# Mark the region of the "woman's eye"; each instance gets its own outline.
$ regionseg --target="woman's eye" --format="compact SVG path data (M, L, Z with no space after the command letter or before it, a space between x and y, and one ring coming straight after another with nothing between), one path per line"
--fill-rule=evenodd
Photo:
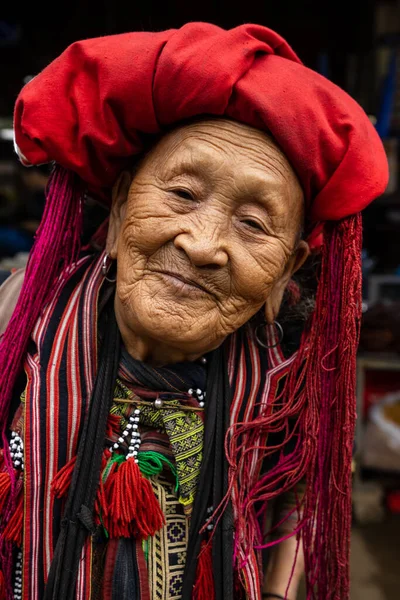
M185 200L192 200L194 199L194 195L189 191L185 189L177 189L173 190L173 193L179 197Z
M260 231L264 231L264 230L261 224L258 222L252 219L246 219L242 221L242 222L252 228Z

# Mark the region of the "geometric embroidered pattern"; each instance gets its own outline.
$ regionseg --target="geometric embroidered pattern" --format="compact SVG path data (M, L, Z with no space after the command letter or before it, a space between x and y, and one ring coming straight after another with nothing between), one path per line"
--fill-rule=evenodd
M160 504L161 509L166 519L166 523L163 528L147 540L146 544L150 594L151 600L180 600L181 596L189 530L189 520L184 514L182 505L173 490L173 484L160 477L152 477L151 481L154 492Z

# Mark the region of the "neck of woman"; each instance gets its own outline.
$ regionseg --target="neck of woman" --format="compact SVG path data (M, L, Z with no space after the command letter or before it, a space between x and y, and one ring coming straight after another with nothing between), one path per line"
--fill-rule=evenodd
M199 359L203 356L204 352L188 352L183 349L172 346L159 340L152 339L141 332L134 331L123 319L116 305L115 308L116 318L123 342L128 353L135 359L152 365L156 367L188 361L193 362Z

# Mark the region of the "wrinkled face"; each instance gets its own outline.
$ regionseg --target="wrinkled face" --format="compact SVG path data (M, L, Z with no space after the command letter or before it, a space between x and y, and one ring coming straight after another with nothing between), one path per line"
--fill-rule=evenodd
M293 271L299 267L307 255L306 244L299 241L303 212L303 195L298 181L285 156L266 134L247 126L221 119L204 121L182 127L168 134L153 148L140 165L131 182L125 174L116 186L108 242L110 256L117 259L117 308L126 328L135 333L186 351L200 354L218 346L230 334L246 322L265 304L267 320L272 321L278 310L284 289Z

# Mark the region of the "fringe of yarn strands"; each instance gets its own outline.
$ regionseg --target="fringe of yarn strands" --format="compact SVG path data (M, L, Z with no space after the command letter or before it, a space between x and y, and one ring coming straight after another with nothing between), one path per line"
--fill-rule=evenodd
M0 420L5 464L11 480L11 494L2 514L0 534L0 550L3 574L6 582L8 598L12 595L11 582L11 544L4 539L2 534L15 508L16 500L15 490L16 482L9 452L6 430L6 425L14 384L21 369L23 360L32 330L60 274L67 271L69 266L79 257L82 226L82 206L83 188L82 183L75 174L57 165L54 169L49 181L46 193L46 204L44 212L27 265L23 284L14 313L0 342Z
M263 548L278 542L263 543L263 534L260 528L260 515L273 498L291 489L301 480L306 480L304 496L298 499L297 511L300 516L292 535L302 532L306 568L307 600L347 600L349 596L349 557L351 514L351 467L355 420L355 367L361 317L361 252L362 230L360 214L338 222L325 224L323 253L315 309L303 334L302 341L283 390L273 407L269 405L251 422L237 424L228 431L225 445L229 468L229 493L235 506L235 560L239 569L245 565L254 547ZM250 475L255 455L264 458L275 452L279 453L278 464L259 480L254 481ZM267 438L271 431L283 431L285 439L280 445L273 448L260 444L259 440ZM295 440L294 449L285 455L284 448L291 438ZM214 514L219 518L227 497Z
M362 308L362 277L361 268L362 224L361 215L356 215L326 228L327 242L319 285L315 315L312 325L304 394L310 408L306 413L309 419L303 426L304 438L308 441L307 431L315 419L319 421L316 453L311 457L305 501L305 512L306 518L303 536L309 593L318 593L316 597L331 600L345 600L349 598L349 556L352 509L351 500L351 469L356 413L356 391L355 387L356 359L360 331ZM295 384L292 376L288 393L293 389Z
M198 558L195 584L193 589L192 600L215 600L215 593L212 563L212 544L203 540Z

